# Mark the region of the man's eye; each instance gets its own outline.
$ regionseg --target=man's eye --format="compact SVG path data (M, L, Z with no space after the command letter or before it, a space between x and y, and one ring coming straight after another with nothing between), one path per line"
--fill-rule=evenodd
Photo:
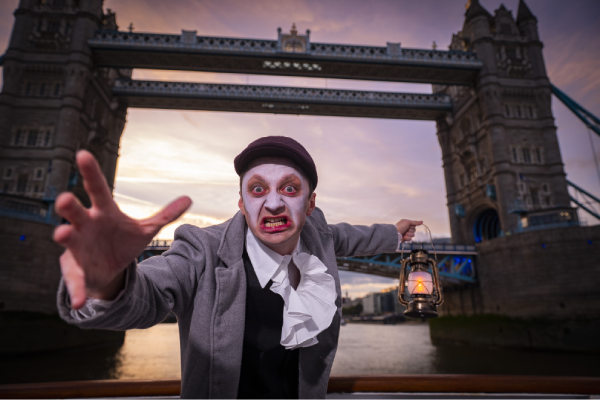
M287 193L291 194L296 192L296 189L292 186L288 186L284 188L284 192Z
M262 194L264 191L265 190L261 187L257 187L253 188L252 192L256 194Z

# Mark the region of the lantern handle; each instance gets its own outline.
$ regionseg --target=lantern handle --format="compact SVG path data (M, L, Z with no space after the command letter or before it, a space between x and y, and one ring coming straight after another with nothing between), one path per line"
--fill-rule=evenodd
M430 229L424 224L421 225L426 228L427 232L429 233L431 245L434 252L434 257L436 262L438 261L437 258L437 252L436 252L432 237L432 235ZM405 241L402 241L401 244L401 259L403 259L404 247L404 245Z

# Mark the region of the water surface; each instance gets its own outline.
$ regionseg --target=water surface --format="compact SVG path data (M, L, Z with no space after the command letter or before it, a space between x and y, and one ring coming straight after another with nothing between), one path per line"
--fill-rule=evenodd
M430 340L428 324L419 323L392 325L349 324L341 328L339 347L332 370L332 375L383 374L480 374L600 376L600 356L592 354L524 351L477 348L450 345L433 346ZM124 345L120 348L102 348L74 350L22 356L5 356L0 359L0 383L16 383L104 379L180 379L180 367L178 324L160 324L147 330L132 330L127 332Z

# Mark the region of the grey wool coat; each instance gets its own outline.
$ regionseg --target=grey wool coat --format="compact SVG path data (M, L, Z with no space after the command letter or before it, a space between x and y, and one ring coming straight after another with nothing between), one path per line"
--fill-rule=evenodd
M187 225L177 228L171 248L160 256L150 258L138 266L133 263L129 266L125 288L110 307L85 320L79 321L71 317L69 301L65 285L61 282L58 294L58 307L60 315L65 321L83 328L122 330L148 328L163 321L171 309L176 314L179 326L182 376L182 398L236 398L240 374L245 325L246 277L242 257L245 241L246 224L244 216L239 211L233 218L219 225L203 228ZM347 224L328 225L321 210L317 208L306 221L300 236L309 250L325 264L328 273L335 279L338 311L329 327L317 336L319 344L299 350L299 394L301 398L324 398L337 346L340 326L341 295L336 256L368 255L395 251L399 242L395 225L354 226Z

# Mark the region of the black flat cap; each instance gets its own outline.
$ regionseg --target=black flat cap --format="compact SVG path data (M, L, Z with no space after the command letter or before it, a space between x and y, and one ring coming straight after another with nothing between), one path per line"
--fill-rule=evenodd
M302 145L295 140L291 138L283 136L266 136L258 139L248 145L234 160L234 165L236 173L240 175L245 172L247 167L253 160L263 157L281 157L288 158L301 168L307 178L311 183L313 190L317 187L318 177L315 164L311 156Z

